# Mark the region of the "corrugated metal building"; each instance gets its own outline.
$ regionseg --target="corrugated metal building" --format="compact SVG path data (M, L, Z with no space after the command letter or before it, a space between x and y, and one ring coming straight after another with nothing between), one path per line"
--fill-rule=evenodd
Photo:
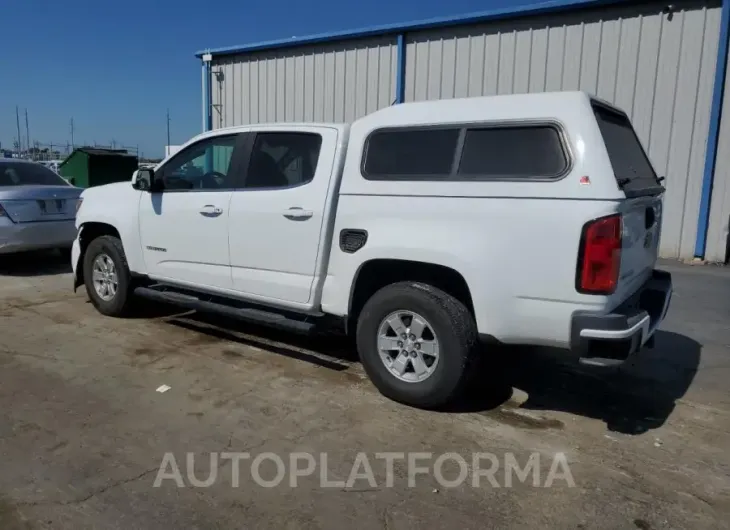
M555 0L534 5L452 18L433 20L204 51L197 54L203 61L203 125L205 129L252 123L292 121L351 121L388 105L411 101L485 95L582 89L616 104L628 112L658 172L666 177L667 192L661 256L673 258L703 257L711 261L727 261L730 208L730 113L721 112L728 103L723 97L730 84L726 79L730 0L690 0L673 2L602 0Z

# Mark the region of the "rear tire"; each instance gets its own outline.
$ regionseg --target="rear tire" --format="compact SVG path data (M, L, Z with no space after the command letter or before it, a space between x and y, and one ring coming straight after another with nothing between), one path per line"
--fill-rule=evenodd
M366 372L378 390L388 398L416 407L430 409L444 406L456 399L466 387L470 366L476 355L478 344L478 334L474 318L464 304L446 292L426 284L414 282L401 282L384 287L374 294L365 305L359 317L356 336L359 355ZM401 323L404 327L399 334L395 330Z
M90 300L99 312L107 316L117 317L124 316L130 312L132 304L132 280L121 241L117 237L105 235L95 239L89 244L83 257L84 283ZM112 287L116 282L116 288Z

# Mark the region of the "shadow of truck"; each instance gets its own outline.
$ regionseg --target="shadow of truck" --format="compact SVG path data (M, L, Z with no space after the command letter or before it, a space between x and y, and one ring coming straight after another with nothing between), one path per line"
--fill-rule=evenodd
M540 411L561 411L605 421L608 430L629 434L640 434L663 425L674 409L675 401L685 395L699 367L701 344L687 337L673 332L657 331L655 348L641 351L619 369L604 369L578 365L564 349L486 346L482 360L475 369L470 387L463 397L443 411L451 413L500 412L513 395L513 387L524 391L529 397L519 408ZM175 318L166 321L170 324L207 335L219 340L230 341L262 347L275 355L280 355L339 371L358 359L353 341L345 336L304 337L217 316L194 313L183 319Z
M664 424L674 409L676 400L685 395L693 380L700 362L701 344L690 338L673 332L657 331L655 348L642 350L620 368L601 368L582 366L565 358L565 351L542 348L506 348L493 356L494 362L483 363L477 376L479 384L472 385L470 392L454 407L454 411L478 411L501 406L512 397L512 387L523 390L529 398L520 405L521 409L541 411L560 411L605 421L608 430L628 434L641 434Z

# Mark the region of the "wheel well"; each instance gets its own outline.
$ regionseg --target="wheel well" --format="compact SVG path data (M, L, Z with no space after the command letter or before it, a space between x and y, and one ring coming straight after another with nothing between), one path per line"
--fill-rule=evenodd
M422 262L388 259L379 259L367 262L363 265L356 276L355 284L352 292L348 317L348 333L353 332L360 313L368 299L381 288L391 284L403 281L412 281L426 283L444 291L453 296L464 304L470 312L474 315L473 303L469 288L463 276L455 270L445 266Z
M87 248L91 241L101 236L107 235L114 236L121 239L118 230L111 225L105 223L91 222L82 224L81 233L79 241L80 247L79 261L83 264L83 257ZM83 267L79 266L77 269L77 286L82 284L84 281L84 274Z

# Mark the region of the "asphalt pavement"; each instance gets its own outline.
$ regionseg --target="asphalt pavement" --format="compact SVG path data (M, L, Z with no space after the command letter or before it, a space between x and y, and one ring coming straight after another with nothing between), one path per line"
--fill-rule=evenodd
M51 254L0 259L0 529L277 529L556 528L591 529L730 528L730 269L662 263L674 276L674 301L653 350L646 350L620 371L578 368L564 352L527 348L488 348L470 394L447 411L429 412L405 407L381 397L366 378L348 339L333 337L309 339L151 304L133 319L110 319L97 314L82 291L73 294L68 267Z

